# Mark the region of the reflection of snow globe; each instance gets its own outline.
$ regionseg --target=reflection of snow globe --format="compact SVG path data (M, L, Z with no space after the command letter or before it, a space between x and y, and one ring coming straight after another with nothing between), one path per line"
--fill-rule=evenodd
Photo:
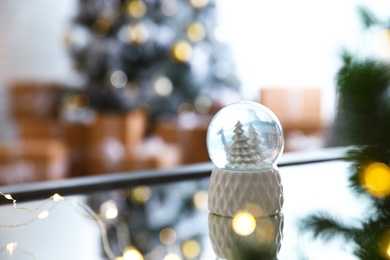
M284 144L283 132L279 121L272 111L257 102L241 101L228 106L220 110L211 121L207 134L207 146L210 157L216 167L211 174L209 192L209 209L216 214L226 216L232 216L239 211L244 209L249 204L255 204L262 209L255 214L258 216L266 216L277 214L281 209L283 202L282 189L279 172L276 164L283 150Z
M210 124L207 135L207 144L209 155L215 166L221 169L239 170L241 171L270 168L276 163L283 149L284 143L282 128L277 118L272 111L260 104L253 102L244 101L235 103L220 110L214 117Z

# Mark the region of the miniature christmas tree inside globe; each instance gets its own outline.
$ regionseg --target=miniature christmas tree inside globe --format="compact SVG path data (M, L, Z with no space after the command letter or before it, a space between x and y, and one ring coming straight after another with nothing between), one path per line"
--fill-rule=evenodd
M259 103L247 101L242 101L230 105L220 110L213 118L209 126L207 134L207 146L210 158L217 168L236 171L249 171L267 169L271 168L275 166L283 150L284 144L284 140L282 128L278 119L272 111Z

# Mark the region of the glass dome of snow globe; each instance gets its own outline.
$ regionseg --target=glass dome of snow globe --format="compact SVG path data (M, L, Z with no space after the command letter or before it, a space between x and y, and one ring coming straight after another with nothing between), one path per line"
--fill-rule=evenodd
M282 127L278 119L272 111L266 107L258 103L249 101L241 101L227 106L220 110L213 118L209 126L207 134L207 147L209 155L212 161L217 168L235 171L252 171L268 169L275 167L282 153L284 146L284 139Z

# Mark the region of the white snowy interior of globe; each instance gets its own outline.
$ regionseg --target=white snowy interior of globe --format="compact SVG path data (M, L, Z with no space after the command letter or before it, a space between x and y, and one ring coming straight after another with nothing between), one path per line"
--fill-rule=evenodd
M219 111L214 117L210 124L207 134L207 146L210 158L217 168L224 169L246 171L264 169L273 167L277 162L282 152L284 145L283 131L279 121L271 110L258 103L246 101L241 101L228 106Z

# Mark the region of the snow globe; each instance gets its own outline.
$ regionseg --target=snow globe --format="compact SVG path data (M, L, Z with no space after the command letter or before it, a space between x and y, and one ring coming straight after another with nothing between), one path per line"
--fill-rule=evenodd
M277 164L284 147L283 131L280 122L272 111L259 103L248 101L241 101L225 107L216 114L210 123L207 134L207 148L211 159L215 166L210 177L208 204L211 212L221 216L227 216L234 217L238 212L249 211L255 217L276 215L280 212L283 204L283 190Z

